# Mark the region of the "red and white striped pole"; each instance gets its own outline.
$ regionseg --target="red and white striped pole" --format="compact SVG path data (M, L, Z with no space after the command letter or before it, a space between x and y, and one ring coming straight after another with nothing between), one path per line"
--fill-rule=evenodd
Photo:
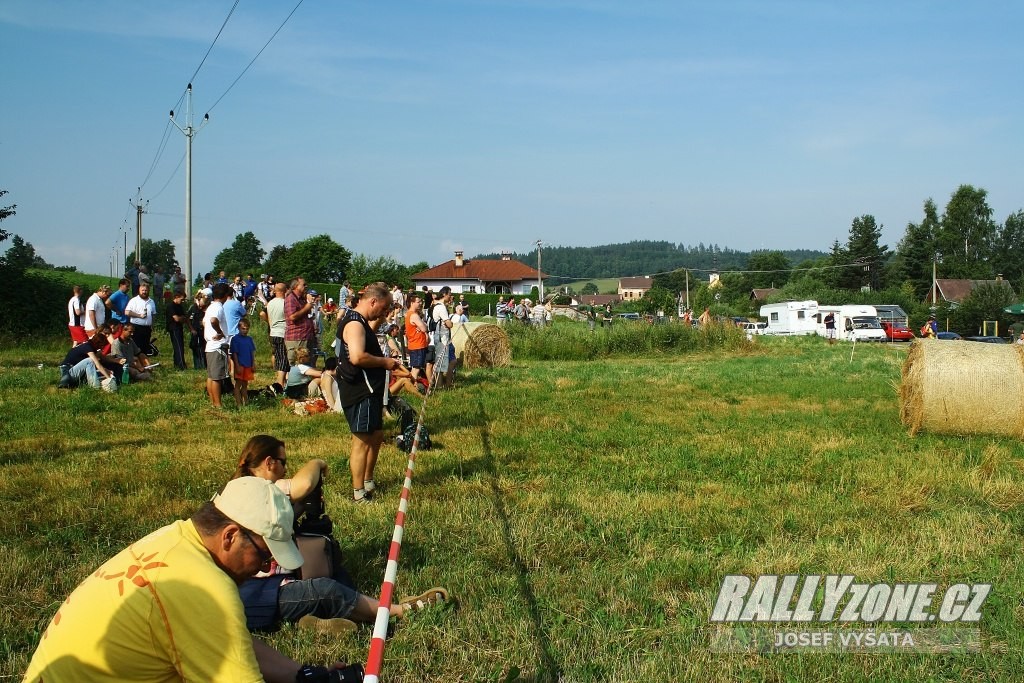
M412 483L412 479L419 442L419 438L425 414L427 402L432 392L432 385L424 397L413 441L408 460L390 548L384 578L379 596L379 603L367 660L364 668L365 672L364 683L378 683L385 645L395 582L397 574L398 563Z

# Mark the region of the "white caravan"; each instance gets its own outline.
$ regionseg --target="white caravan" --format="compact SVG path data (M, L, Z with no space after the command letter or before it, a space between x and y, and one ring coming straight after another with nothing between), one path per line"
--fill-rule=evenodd
M834 314L837 339L863 341L887 341L887 337L880 323L877 311L873 306L863 305L851 305L831 306L823 305L818 308L818 316L817 335L826 336L824 318L830 312Z
M765 305L760 308L760 316L767 319L767 326L762 330L762 334L771 335L808 335L815 334L817 327L818 305L816 301L792 301Z

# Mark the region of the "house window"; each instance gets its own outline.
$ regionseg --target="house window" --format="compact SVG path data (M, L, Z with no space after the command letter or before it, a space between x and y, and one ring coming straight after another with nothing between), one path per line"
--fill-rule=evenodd
M463 286L463 292L466 293L475 293L476 291L476 286L474 285L471 285L467 286Z

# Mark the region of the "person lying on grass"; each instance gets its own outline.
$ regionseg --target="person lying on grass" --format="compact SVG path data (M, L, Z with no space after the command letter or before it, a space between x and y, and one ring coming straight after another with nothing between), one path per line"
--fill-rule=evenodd
M277 627L283 622L294 623L301 628L337 634L355 630L356 622L373 623L380 602L357 591L343 568L335 567L335 576L306 579L298 579L292 570L273 562L269 567L244 583L240 589L248 626L252 630L269 630ZM248 440L242 452L233 478L253 476L272 482L296 504L301 506L313 497L322 495L320 486L327 471L327 463L317 458L307 462L290 479L286 475L287 457L284 442L270 435L257 435ZM428 606L448 601L446 588L434 587L417 596L405 597L390 607L390 615L395 618L403 618Z

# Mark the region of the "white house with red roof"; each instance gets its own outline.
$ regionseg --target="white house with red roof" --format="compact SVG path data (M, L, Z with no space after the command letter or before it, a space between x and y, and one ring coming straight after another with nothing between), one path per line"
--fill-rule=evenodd
M417 291L425 286L434 291L448 285L453 293L484 293L522 295L528 295L534 286L539 286L539 281L547 277L543 273L520 262L512 259L510 254L503 254L501 259L464 259L462 251L455 251L456 258L410 276Z

